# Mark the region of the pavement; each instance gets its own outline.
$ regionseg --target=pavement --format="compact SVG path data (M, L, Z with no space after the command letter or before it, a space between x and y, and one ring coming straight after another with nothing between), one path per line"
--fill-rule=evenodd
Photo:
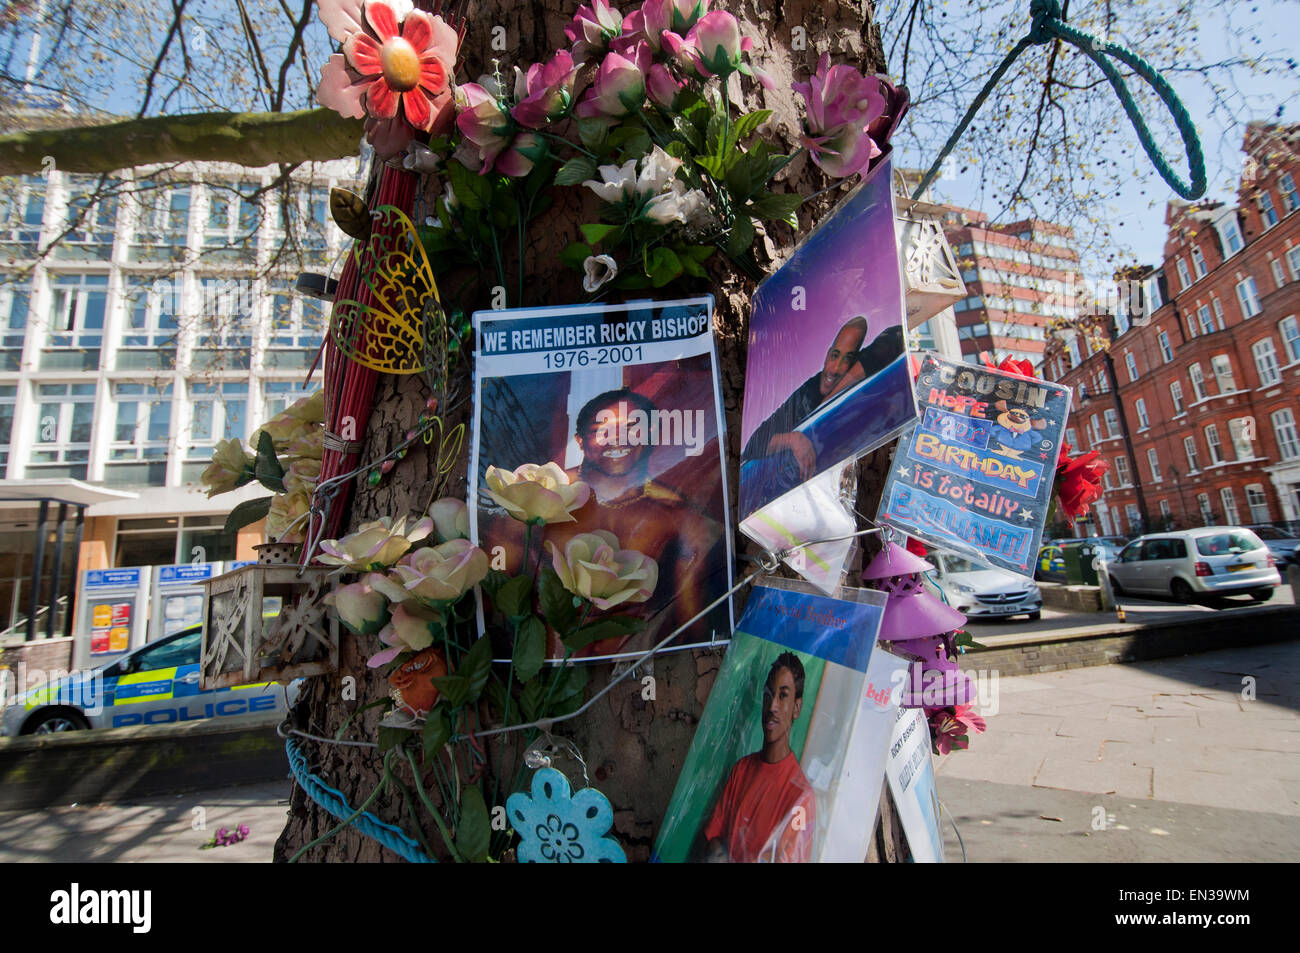
M972 736L970 749L935 758L939 796L957 826L969 862L1295 861L1300 851L1300 640L1130 665L1111 665L1000 679L985 711L988 732ZM73 805L34 811L0 812L0 861L107 862L269 862L287 813L288 780L107 805ZM199 850L220 828L242 825L250 827L249 839L230 847ZM945 832L949 862L962 860L962 846L950 823Z
M967 628L976 640L991 646L1040 634L1056 638L1092 634L1102 630L1119 632L1138 629L1144 626L1180 622L1193 622L1215 613L1237 614L1259 607L1296 606L1293 588L1285 583L1275 588L1273 597L1266 603L1255 603L1248 597L1235 596L1222 600L1222 608L1183 604L1168 600L1122 596L1121 604L1125 611L1126 621L1121 623L1114 612L1070 612L1048 608L1043 610L1040 620L1029 620L1023 617L1010 619L993 617L986 620L969 618Z
M1300 854L1300 643L1295 641L1129 665L1112 665L1000 679L986 715L987 733L971 736L970 749L935 758L940 798L956 821L970 861L1160 861L1295 860ZM948 827L949 860L961 859L960 845Z

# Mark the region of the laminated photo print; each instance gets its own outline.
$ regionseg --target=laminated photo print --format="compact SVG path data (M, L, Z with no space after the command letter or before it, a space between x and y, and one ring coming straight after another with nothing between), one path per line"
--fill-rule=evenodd
M916 416L904 342L904 294L896 238L890 161L882 161L844 202L755 293L750 326L741 433L742 448L739 495L741 521L820 473L893 439Z
M842 588L831 598L807 582L772 578L755 586L733 637L685 761L656 842L653 859L663 862L815 862L864 858L874 821L893 713L891 695L895 680L901 686L907 663L875 650L885 596L877 591ZM886 665L872 668L877 655Z
M954 551L970 559L1030 577L1049 511L1058 458L1069 412L1070 392L1065 386L974 365L951 362L929 353L922 361L916 383L916 398L922 416L912 433L900 441L883 494L877 519L939 548Z
M579 652L579 659L639 654L728 592L731 585L732 555L722 448L723 423L712 324L712 297L676 301L489 311L473 315L478 337L469 501L472 539L488 554L491 567L513 575L522 572L526 529L487 493L486 475L489 465L510 472L525 464L552 465L590 488L590 498L567 519L532 529L530 561L538 560L539 535L546 541L540 557L549 566L552 545L561 550L577 533L613 532L620 549L637 550L657 562L658 582L648 602L618 606L618 612L646 621L646 627L634 635L601 639ZM680 635L672 648L727 641L731 628L730 602L726 600ZM557 638L547 652L553 657L565 654Z

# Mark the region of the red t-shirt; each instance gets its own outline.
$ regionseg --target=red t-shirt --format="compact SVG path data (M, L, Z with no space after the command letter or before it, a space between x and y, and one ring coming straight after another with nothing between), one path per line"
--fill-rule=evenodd
M704 830L706 843L718 838L726 845L730 861L738 863L769 862L809 862L815 825L815 795L793 752L777 763L766 763L759 752L744 757L733 767Z

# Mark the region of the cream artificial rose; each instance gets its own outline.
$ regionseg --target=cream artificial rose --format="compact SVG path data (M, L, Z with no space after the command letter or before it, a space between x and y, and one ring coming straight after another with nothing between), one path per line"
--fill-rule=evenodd
M539 522L548 524L575 521L572 512L586 504L590 496L590 487L582 481L571 482L564 470L552 461L544 465L524 464L511 473L489 465L485 478L488 495L506 510L514 518L526 523Z
M293 460L287 468L283 480L286 493L304 493L309 496L313 493L318 482L321 469L321 460L304 457Z
M368 635L379 632L390 620L389 602L386 597L364 580L360 582L339 586L325 595L322 602L333 607L341 622L349 629L359 634Z
M266 529L268 540L282 542L304 542L308 519L306 517L310 510L311 498L310 493L297 492L274 495L268 512Z
M207 494L209 498L221 493L229 492L248 481L244 479L245 474L251 475L254 462L254 458L237 439L230 439L219 442L214 451L211 464L204 470L200 477L201 484L207 488Z
M464 539L454 539L436 546L418 549L406 555L393 567L388 576L389 583L396 583L410 595L427 603L449 602L458 599L469 589L483 580L489 569L488 557L481 549Z
M465 502L455 498L441 498L430 505L427 514L434 523L434 537L440 543L455 539L469 538L469 512Z
M325 540L320 544L321 554L318 559L322 564L338 566L357 572L366 572L391 566L409 550L412 544L426 538L432 531L434 522L426 517L417 522L408 532L405 516L394 521L391 517L383 517L378 520L363 524L353 533L336 540Z
M577 534L565 544L563 550L548 541L547 546L552 556L553 567L565 589L605 610L624 603L640 603L650 599L657 584L659 568L654 560L636 550L620 550L618 538L612 533L602 529L589 533Z
M377 653L367 661L368 667L378 667L393 660L401 653L407 651L419 652L433 644L434 632L443 628L445 622L440 612L417 604L399 604L392 606L390 622L379 633L380 642L389 647Z

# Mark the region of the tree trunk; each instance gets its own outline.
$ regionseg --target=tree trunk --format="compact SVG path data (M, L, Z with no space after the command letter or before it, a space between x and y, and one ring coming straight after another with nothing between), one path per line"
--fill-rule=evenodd
M615 830L631 861L647 859L721 660L721 651L693 651L659 656L612 692L593 711L556 729L583 751L591 783L607 795L615 809ZM884 60L870 2L807 0L720 3L737 16L756 46L752 61L771 72L778 89L768 93L747 79L742 87L733 76L733 103L774 110L771 137L789 145L799 140L798 112L790 81L808 77L823 51L868 73L884 71ZM468 30L459 75L463 81L491 71L494 57L502 70L544 58L564 44L563 29L577 8L573 0L543 0L530 4L485 0L467 5ZM727 428L728 460L739 460L740 414L752 280L727 269L714 255L715 270L707 287L717 298L715 318ZM360 705L388 694L384 676L364 666L373 641L345 638L339 675L311 680L298 707L301 725L316 734L332 736ZM530 230L527 304L562 304L578 299L577 279L556 261L557 252L577 235L576 210L558 206ZM410 453L377 489L358 485L349 525L384 514L419 513L430 502L429 453L422 447ZM390 450L417 418L427 396L415 378L384 377L380 382L362 458L374 459ZM372 750L303 742L318 774L358 807L380 778L380 760ZM801 207L799 234L783 225L759 236L755 255L769 272L794 249L798 236L805 234L835 205L839 195L833 191ZM291 817L277 845L277 860L286 858L336 823L294 786ZM389 860L394 855L354 831L346 830L303 855L311 861ZM859 512L874 512L888 458L878 452L859 466ZM812 195L829 181L802 157L780 174L777 189ZM522 757L517 742L494 746L492 763L502 802ZM374 814L415 833L400 794L385 792L370 808ZM375 707L355 717L346 737L374 739L380 714ZM464 454L444 494L464 497L468 453ZM587 693L594 694L613 677L613 666L593 665ZM491 49L494 26L505 27L507 51ZM655 698L644 699L640 676L654 674ZM484 288L480 299L459 301L466 312L488 306ZM355 679L355 701L344 701L345 675ZM730 499L736 501L736 467L728 471ZM420 809L421 823L432 832L431 819ZM469 419L469 400L463 401L460 419ZM460 394L470 393L467 376L460 382ZM400 776L408 788L413 781L408 771Z

